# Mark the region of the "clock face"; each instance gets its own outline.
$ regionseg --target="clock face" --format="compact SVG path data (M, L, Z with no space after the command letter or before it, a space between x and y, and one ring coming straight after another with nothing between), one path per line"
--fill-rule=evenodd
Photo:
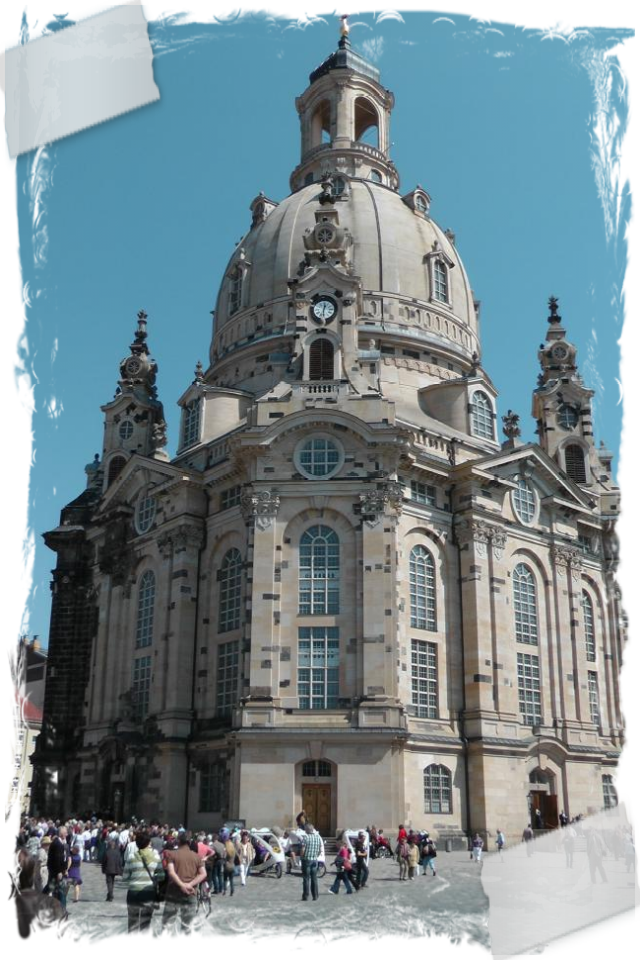
M315 319L326 323L332 319L336 313L336 306L334 302L327 298L321 298L315 302L312 308L312 313Z
M578 422L578 410L573 406L569 404L562 404L558 412L558 422L561 427L568 430L574 428Z
M133 357L127 360L125 367L127 375L131 376L135 376L140 371L141 367L140 361L137 358Z
M552 353L553 357L557 360L564 360L568 355L568 351L566 347L562 345L557 345L559 346L554 347Z

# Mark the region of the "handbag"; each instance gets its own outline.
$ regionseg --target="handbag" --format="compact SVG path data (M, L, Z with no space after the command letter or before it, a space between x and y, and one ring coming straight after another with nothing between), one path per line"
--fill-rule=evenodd
M141 857L142 861L146 871L148 874L154 889L155 902L159 904L165 901L166 897L166 892L167 882L166 878L161 881L156 880L151 873L145 860Z

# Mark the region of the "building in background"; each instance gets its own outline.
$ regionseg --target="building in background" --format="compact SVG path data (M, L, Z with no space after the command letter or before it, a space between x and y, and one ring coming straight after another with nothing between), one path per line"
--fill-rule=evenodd
M35 809L51 815L96 811L204 826L230 818L286 827L301 807L325 835L349 824L412 824L451 840L500 826L514 838L532 817L542 828L557 826L559 813L588 813L616 803L613 778L623 739L618 682L624 642L624 620L616 577L619 492L612 478L611 455L592 435L591 390L583 383L556 297L551 297L533 404L538 443L521 443L518 414L497 415L495 388L481 361L480 309L450 231L443 231L430 216L430 196L421 185L405 191L389 154L393 99L374 66L352 50L345 30L337 49L313 73L298 101L302 157L291 175L291 195L278 203L259 193L250 205L251 221L221 277L208 368L201 366L178 402L183 414L177 454L170 460L143 311L113 397L106 405L103 454L87 467L87 489L62 511L61 523L44 537L56 554L43 730L36 755ZM518 362L513 343L503 362Z
M38 636L34 636L32 640L25 636L19 639L14 681L16 688L16 715L14 768L9 797L9 807L18 802L21 814L29 811L31 803L33 772L31 758L35 749L42 724L44 696L47 662L47 654L41 647Z
M4 672L14 686L19 687L21 692L41 711L44 704L44 684L47 665L47 655L37 634L31 639L25 634L19 640L10 642L4 649Z
M5 813L11 816L19 816L29 812L31 800L31 786L33 778L33 770L31 759L42 724L42 711L31 702L28 697L5 676L4 681L4 801Z

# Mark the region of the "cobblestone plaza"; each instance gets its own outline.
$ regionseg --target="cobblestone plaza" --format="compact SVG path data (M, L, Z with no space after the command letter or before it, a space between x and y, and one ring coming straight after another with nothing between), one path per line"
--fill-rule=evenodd
M465 852L439 855L437 877L420 877L413 882L399 883L395 861L373 861L368 888L347 900L343 890L338 897L329 895L330 870L320 884L320 899L301 904L302 883L299 876L249 878L246 888L237 886L235 896L214 897L211 917L195 916L192 947L193 954L278 954L282 955L337 954L492 954L488 930L489 904L483 892L480 877L482 869ZM105 903L106 890L100 868L94 864L84 864L82 898L79 904L69 903L69 916L76 933L76 955L127 954L127 918L125 885L118 879L114 903ZM619 955L635 954L633 911L627 911L603 923L573 933L531 952L536 954ZM606 860L607 872L613 882L630 883L632 875L626 875L623 861ZM159 912L152 921L150 954L161 954ZM576 869L587 869L585 853L576 856Z

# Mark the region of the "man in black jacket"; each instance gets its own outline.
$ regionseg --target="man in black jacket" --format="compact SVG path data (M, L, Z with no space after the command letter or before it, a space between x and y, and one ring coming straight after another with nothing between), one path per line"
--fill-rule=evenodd
M67 827L61 826L58 831L58 835L53 840L50 845L47 859L48 879L47 888L60 902L62 906L66 911L66 888L65 879L69 863L69 854L67 844Z
M113 901L114 883L115 877L123 874L121 856L118 842L114 839L110 839L102 861L102 871L105 876L107 888L107 894L106 901L109 902Z

